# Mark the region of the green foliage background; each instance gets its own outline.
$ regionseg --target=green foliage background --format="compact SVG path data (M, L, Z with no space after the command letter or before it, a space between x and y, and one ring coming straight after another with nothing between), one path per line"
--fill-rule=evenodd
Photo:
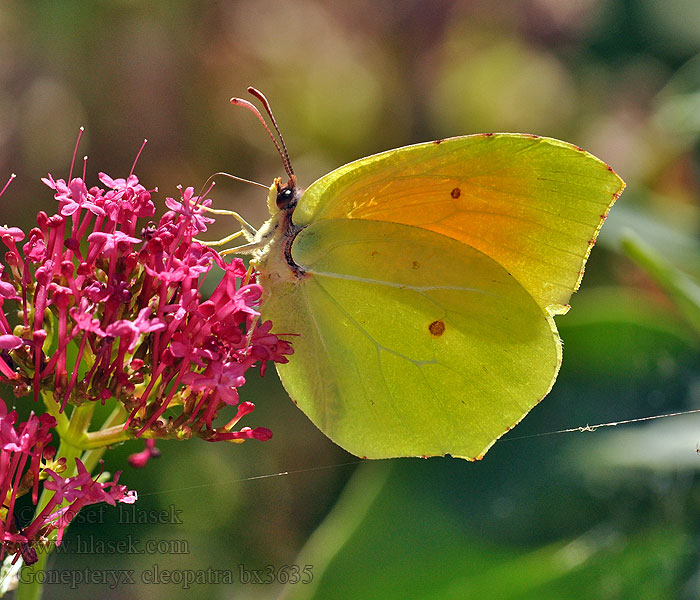
M276 435L268 444L208 445L198 441L162 444L163 457L142 471L127 470L121 479L140 492L138 508L148 513L173 506L183 523L127 525L117 509L96 513L69 528L66 549L51 559L50 570L135 569L136 584L110 589L108 585L47 586L45 598L265 598L667 599L698 599L700 587L698 564L700 419L694 415L580 433L525 437L567 428L700 408L699 339L684 311L620 250L620 239L629 227L657 253L692 277L700 276L700 57L700 4L683 0L357 1L240 0L236 2L99 0L7 1L0 4L0 175L19 177L0 201L0 222L29 228L37 210L54 210L54 200L39 178L47 172L66 178L78 126L87 128L81 153L88 153L88 182L96 182L97 171L126 176L143 137L150 139L136 171L146 187L161 186L155 201L176 193L175 184L199 186L213 172L222 170L267 183L283 169L265 133L251 115L227 103L252 83L270 97L303 186L347 161L397 146L447 136L487 131L522 131L561 138L586 148L616 168L629 187L613 210L589 262L582 290L573 297L571 314L557 318L564 344L564 364L554 391L479 464L450 459L410 460L360 464L334 446L293 407L273 374L249 381L240 395L258 406L246 424L268 426ZM253 224L266 219L264 197L253 187L221 181L214 195L217 207L238 210ZM309 586L241 585L240 570L312 564L315 581ZM139 577L157 564L161 570L232 570L234 585L144 584ZM128 554L98 547L130 538L141 548L148 541L184 540L187 553ZM119 470L138 445L116 449L107 454L107 469ZM236 224L220 219L210 237L223 237Z

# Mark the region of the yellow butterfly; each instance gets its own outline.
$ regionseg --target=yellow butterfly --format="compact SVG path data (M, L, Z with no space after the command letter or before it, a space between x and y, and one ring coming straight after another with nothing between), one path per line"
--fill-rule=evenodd
M249 243L234 251L252 253L264 289L263 318L272 320L277 332L297 333L289 363L276 366L289 396L328 437L355 455L371 458L445 455L479 460L499 436L517 424L551 389L561 364L561 342L552 316L567 312L569 298L580 284L586 260L610 208L626 185L609 166L575 145L534 135L498 133L462 136L404 147L367 157L338 168L300 191L283 140L280 151L289 178L285 184L279 177L269 189L270 220L258 231L238 217ZM279 135L269 104L260 91L248 88L264 104ZM232 99L232 103L249 107L265 122L258 110L246 100Z

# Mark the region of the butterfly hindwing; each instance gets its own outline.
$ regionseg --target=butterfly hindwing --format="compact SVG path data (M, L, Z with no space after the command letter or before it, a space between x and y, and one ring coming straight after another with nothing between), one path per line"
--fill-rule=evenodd
M476 249L445 236L413 226L368 220L321 219L300 231L292 247L292 259L305 273L301 278L268 278L263 318L273 320L277 331L300 333L293 340L295 353L288 364L277 365L283 383L297 404L325 434L352 453L372 458L448 454L478 459L502 433L517 423L551 388L561 361L561 347L554 323L526 289L497 262Z

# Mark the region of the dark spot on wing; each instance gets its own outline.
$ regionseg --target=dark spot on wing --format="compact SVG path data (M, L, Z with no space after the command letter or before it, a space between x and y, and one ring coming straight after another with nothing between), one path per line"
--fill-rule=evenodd
M420 268L420 264L419 262L414 260L413 262L412 260L412 267L413 269L417 269Z
M441 321L438 320L431 323L428 328L431 335L435 337L439 337L444 333L445 329L445 324Z
M436 145L438 145L444 141L444 139L438 139L440 140L435 140L433 143Z
M460 198L461 192L460 188L456 187L451 191L451 197L454 199Z
M374 257L378 255L378 251L374 250L370 252L370 257Z

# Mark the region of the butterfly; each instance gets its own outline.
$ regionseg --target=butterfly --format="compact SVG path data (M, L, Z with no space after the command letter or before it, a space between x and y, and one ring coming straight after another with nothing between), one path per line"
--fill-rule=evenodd
M275 331L295 334L290 362L276 366L288 395L322 432L347 451L365 458L449 455L480 460L496 440L515 425L551 390L562 361L562 346L553 317L567 312L569 299L581 282L584 266L607 213L626 185L612 168L577 146L553 139L526 134L503 133L468 135L397 148L354 161L325 175L301 191L267 99L256 89L248 88L263 103L281 140L282 149L266 126L284 162L289 180L275 179L267 194L271 217L258 232L240 219L249 244L233 250L252 253L264 294L261 317L273 321ZM249 102L235 97L231 102L251 108L265 125L260 112Z

